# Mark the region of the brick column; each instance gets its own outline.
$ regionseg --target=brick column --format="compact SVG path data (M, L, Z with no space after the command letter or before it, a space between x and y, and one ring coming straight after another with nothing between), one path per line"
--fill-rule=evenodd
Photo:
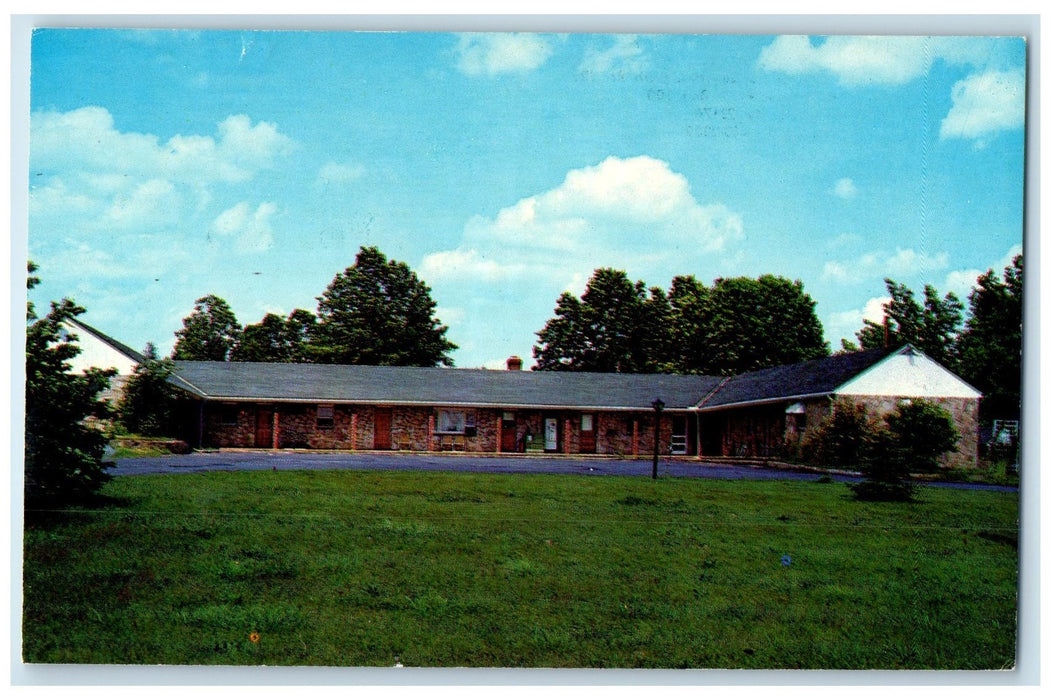
M428 417L427 434L427 451L434 451L434 442L433 442L435 427L435 418L433 413Z
M563 452L569 455L571 448L571 444L570 435L571 423L570 419L565 419L564 423L563 440Z
M502 452L502 414L499 412L497 412L496 421L496 447L495 451L498 453Z
M356 411L351 414L351 429L350 427L351 435L351 450L357 450L357 423L358 415Z
M639 453L639 423L637 418L633 420L632 447L632 454L636 457Z
M279 410L276 406L273 413L272 445L272 449L277 450L280 444L280 431Z

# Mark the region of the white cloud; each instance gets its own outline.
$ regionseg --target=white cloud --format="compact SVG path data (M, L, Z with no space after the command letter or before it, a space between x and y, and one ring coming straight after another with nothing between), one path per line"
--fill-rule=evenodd
M458 66L461 71L470 76L491 76L511 72L526 72L536 69L550 57L552 49L547 39L536 34L506 33L493 33L489 34L460 34L457 50L459 57Z
M364 166L357 164L346 164L329 161L322 166L319 170L317 178L318 182L323 183L345 183L354 181L362 177L365 171Z
M425 279L474 279L479 278L488 282L500 281L526 272L528 268L524 265L504 264L480 254L472 248L436 252L425 256L420 266L421 276Z
M1003 277L1003 270L1011 266L1015 257L1023 252L1022 244L1016 244L1010 248L1002 258L984 269L974 269L956 270L949 272L943 285L944 289L943 293L954 292L965 304L979 277L991 269L1002 281Z
M809 37L789 35L778 37L761 51L758 62L761 68L795 75L813 72L827 72L833 74L843 85L862 85L871 84L892 85L903 84L922 75L928 70L936 55L937 40L925 37L883 36L832 36L815 45Z
M957 137L962 138L979 139L1003 130L1022 128L1025 120L1025 77L1021 70L1003 72L991 70L978 74L974 74L956 83L952 90L953 106L941 124L940 136L944 139Z
M115 129L112 115L103 107L85 107L65 113L41 112L32 115L30 129L30 162L33 169L47 171L60 170L88 174L114 173L137 179L163 178L175 183L190 184L221 182L244 182L261 170L273 166L274 158L291 150L292 140L278 132L276 125L265 122L253 124L246 115L232 115L217 125L217 137L197 135L175 135L163 143L155 135L121 132Z
M613 42L611 46L602 50L589 46L579 66L581 72L591 74L612 74L622 76L641 74L646 68L648 63L635 35L617 35L612 38Z
M727 245L744 238L742 218L722 204L701 205L694 198L685 177L673 171L666 162L644 156L624 159L612 156L597 165L570 171L561 185L551 190L525 199L499 212L493 220L477 217L467 224L467 238L473 242L492 241L528 248L568 254L600 250L634 251L640 254L664 253L672 246L691 251L711 252L723 250Z
M827 261L824 266L822 275L823 279L838 282L862 282L873 278L886 277L894 278L926 273L948 267L949 257L947 253L943 252L932 255L912 249L897 248L894 252L880 251L866 254L852 261Z
M260 253L270 249L273 243L273 230L270 220L277 211L276 205L270 202L264 202L253 211L248 203L242 202L219 214L213 222L211 231L223 236L235 237L237 251L245 253Z
M835 184L833 188L833 192L835 196L845 199L853 198L857 193L857 188L852 179L850 178L840 178Z
M87 107L66 112L40 111L31 115L30 164L33 184L29 201L30 228L34 259L54 271L53 276L77 274L70 262L82 261L103 277L158 277L184 263L177 251L187 249L200 256L200 248L194 249L191 240L208 232L226 236L236 252L260 252L273 244L271 220L278 208L269 202L252 209L246 204L229 207L219 214L215 205L223 185L244 183L275 164L294 144L271 123L256 122L244 115L232 115L217 124L214 135L180 134L165 140L151 134L119 132L109 111L100 107ZM181 237L186 246L172 243Z
M839 282L845 282L850 281L853 275L848 264L834 261L826 261L823 267L822 279Z
M995 57L995 39L989 38L932 36L831 36L814 40L807 36L788 35L777 37L759 52L758 66L763 69L795 75L824 72L833 75L843 86L878 85L901 85L925 75L934 63L939 60L951 65L988 66Z
M105 214L105 224L122 228L162 228L176 224L179 220L179 213L182 207L181 197L172 183L161 179L151 179L136 186L127 193L120 193L115 196Z
M834 347L838 347L840 339L846 339L856 343L856 333L863 327L866 320L880 325L884 319L884 305L891 301L890 297L876 297L868 300L861 308L829 314L823 323L826 337L831 340Z

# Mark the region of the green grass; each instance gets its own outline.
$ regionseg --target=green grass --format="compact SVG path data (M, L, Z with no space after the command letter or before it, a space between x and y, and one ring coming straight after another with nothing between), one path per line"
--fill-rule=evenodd
M1018 495L918 487L914 503L857 503L843 484L603 477L374 472L240 472L118 478L106 486L109 506L51 515L26 527L25 542L23 653L25 662L147 664L234 664L378 666L571 667L941 669L1000 669L1015 663Z

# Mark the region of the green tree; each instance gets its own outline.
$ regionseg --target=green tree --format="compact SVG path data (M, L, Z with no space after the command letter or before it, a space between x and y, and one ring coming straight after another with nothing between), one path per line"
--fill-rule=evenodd
M272 313L266 314L260 323L245 326L230 356L230 361L247 362L305 362L310 360L307 348L310 335L317 321L313 313L302 309L295 309L287 319Z
M560 296L556 305L555 314L537 334L539 342L533 349L537 370L553 370L643 373L657 371L663 347L660 337L668 312L667 298L658 288L648 290L642 281L632 283L624 271L602 268L595 271L579 299L567 291Z
M911 344L936 361L951 369L956 368L956 342L963 320L963 305L952 291L941 297L932 285L924 285L922 305L916 298L914 292L905 285L888 278L884 281L891 300L884 304L885 319L882 324L866 320L863 327L856 335L861 349L871 349L884 347L897 348L907 344ZM854 345L844 343L845 348L850 349Z
M983 417L1017 419L1020 413L1023 305L1023 259L1020 254L1004 269L1002 281L991 269L979 277L969 297L969 318L958 340L960 372L963 378L983 392L982 409Z
M241 334L241 327L226 301L215 295L208 295L196 300L193 313L183 320L183 328L175 332L177 340L172 355L173 360L227 361Z
M669 308L665 330L667 341L662 371L674 373L685 373L698 372L712 363L709 347L705 340L710 323L709 303L710 289L692 275L674 277L667 296Z
M117 415L120 422L128 432L150 436L171 435L176 417L177 397L169 379L176 368L173 360L159 358L155 346L150 342L144 350L144 362L137 364L123 390L117 408Z
M94 495L109 478L102 464L106 440L103 432L88 425L87 418L107 416L107 405L97 397L107 387L116 370L91 368L82 374L72 372L69 361L80 353L76 335L68 331L63 323L83 313L84 309L68 299L51 303L51 311L43 319L37 316L32 303L27 304L26 357L26 400L24 490L26 507L35 508L80 502ZM27 285L30 290L40 281L31 274L38 268L30 261Z
M317 362L347 364L402 366L453 366L449 353L458 347L446 339L447 328L434 315L436 305L430 295L430 288L404 263L389 259L375 247L362 247L356 257L355 264L336 276L319 299L317 323L310 331L309 353Z
M689 364L679 367L677 371L719 375L730 375L823 357L829 355L829 347L823 336L823 329L816 313L816 302L804 291L802 283L771 275L765 275L755 279L743 277L716 280L711 288L703 292L690 292L693 320L681 318L690 335L683 339Z

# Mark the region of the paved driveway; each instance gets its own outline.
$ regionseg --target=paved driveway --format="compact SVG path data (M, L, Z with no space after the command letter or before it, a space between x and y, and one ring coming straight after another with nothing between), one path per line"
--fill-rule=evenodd
M223 451L152 457L117 459L108 470L113 475L161 474L245 470L388 470L446 471L497 473L545 473L558 474L652 476L652 461L644 459L593 458L473 455L424 455L400 453L321 453L286 451ZM689 460L661 457L658 473L660 477L691 477L698 478L799 480L812 481L821 478L821 473L752 466L712 464ZM859 482L859 477L832 473L831 478L840 482ZM1008 488L952 484L964 488L985 488L997 490L1017 490Z

